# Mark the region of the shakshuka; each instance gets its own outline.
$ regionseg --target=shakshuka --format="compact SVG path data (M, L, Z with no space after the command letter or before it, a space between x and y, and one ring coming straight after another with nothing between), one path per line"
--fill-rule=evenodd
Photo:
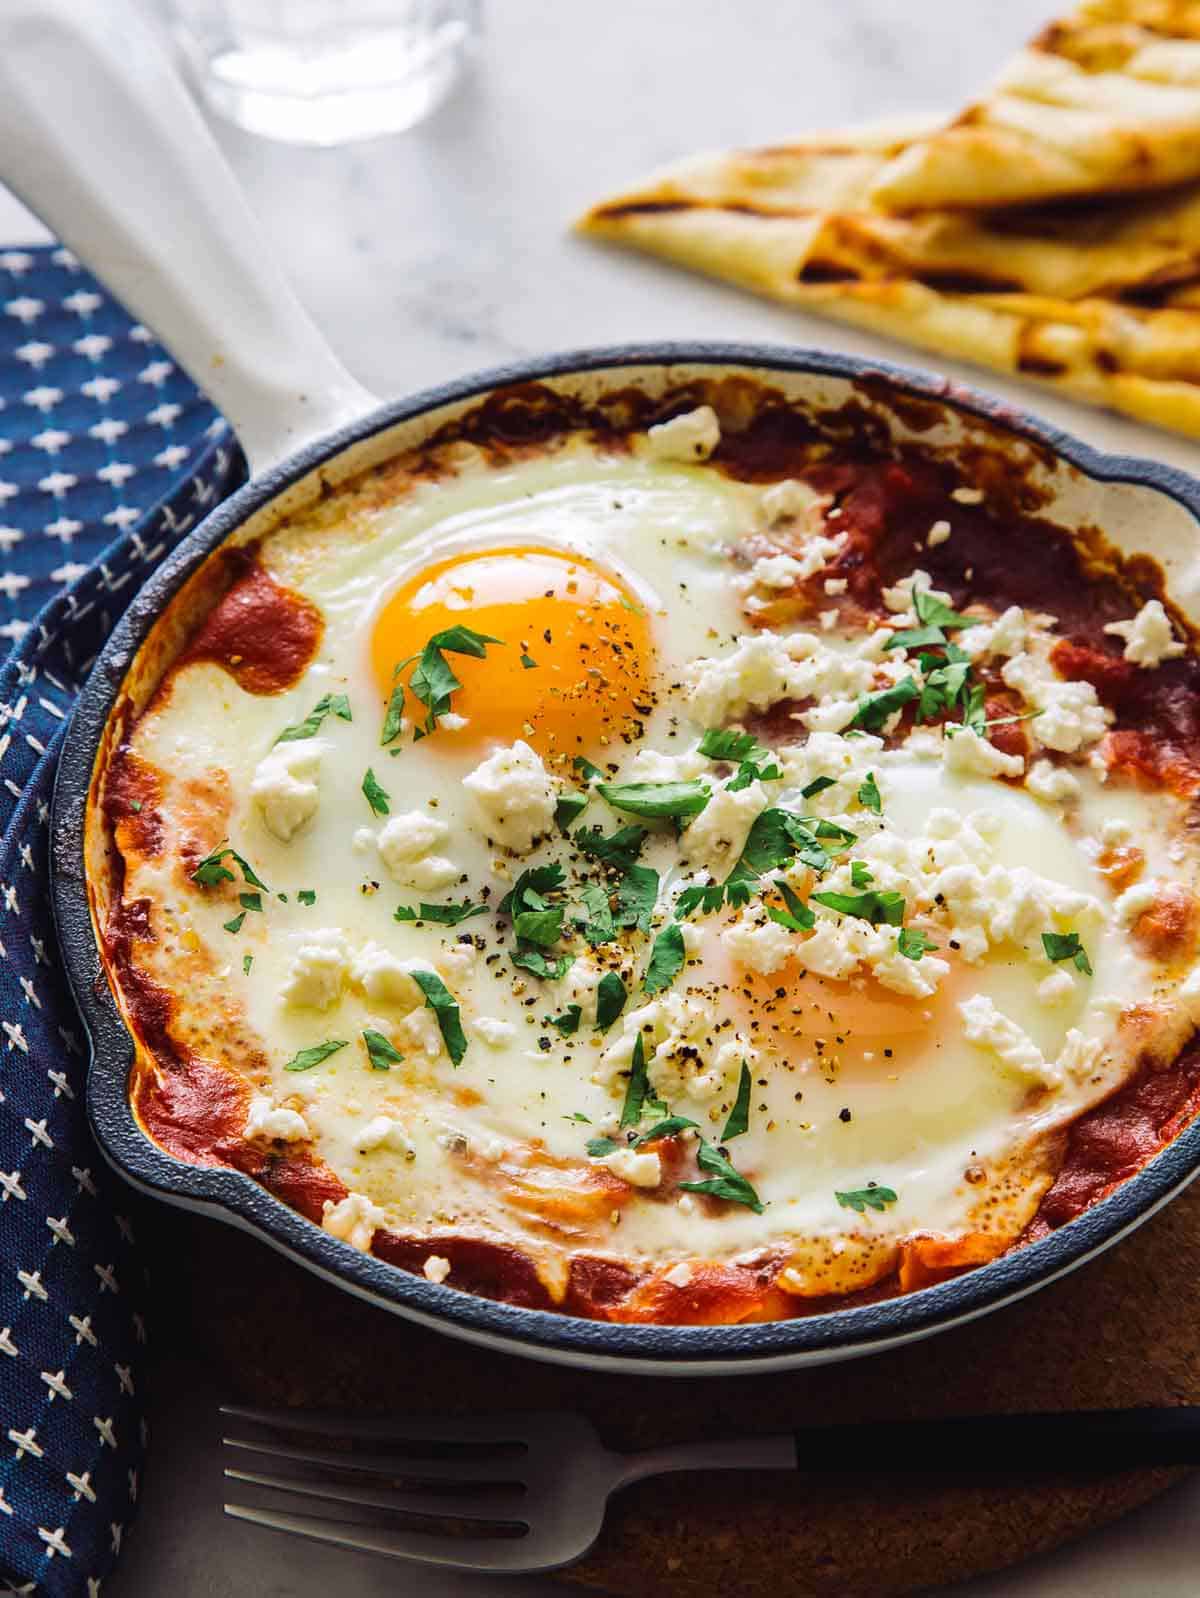
M91 800L109 841L112 891L93 895L107 975L137 1045L129 1089L140 1126L177 1160L242 1170L338 1240L456 1290L571 1314L631 1322L720 1323L788 1317L907 1292L988 1261L1068 1221L1146 1163L1200 1108L1196 797L1200 781L1200 670L1189 628L1153 568L1023 511L932 449L834 438L779 414L732 414L692 393L627 426L580 420L523 432L488 404L421 447L343 483L254 539L217 550L156 625L153 691L118 708Z

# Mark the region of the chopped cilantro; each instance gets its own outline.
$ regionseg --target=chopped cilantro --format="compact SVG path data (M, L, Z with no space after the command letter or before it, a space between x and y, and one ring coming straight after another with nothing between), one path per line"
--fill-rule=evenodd
M596 996L596 1025L598 1030L607 1031L623 1011L628 996L626 988L619 975L612 970L604 974L597 985Z
M863 807L877 815L882 815L882 803L874 772L868 774L857 790L857 799Z
M353 720L348 697L344 694L326 694L317 703L307 716L299 723L286 727L277 737L275 742L302 740L314 736L319 730L325 719L331 714L348 722Z
M239 903L243 910L262 913L263 908L261 892L256 890L251 892L243 892L239 894Z
M636 1035L632 1053L630 1073L619 1124L622 1129L637 1125L641 1120L645 1104L650 1100L650 1089L647 1077L643 1037L640 1031Z
M818 776L800 790L802 797L807 799L814 797L820 793L836 785L836 779L826 776Z
M1064 934L1050 932L1041 934L1044 949L1047 956L1054 963L1070 960L1081 973L1090 976L1094 974L1088 958L1077 932L1072 931Z
M919 961L925 953L937 950L939 946L934 943L919 929L901 928L897 942L897 949L900 954L915 961Z
M548 906L544 908L519 912L513 916L513 929L518 939L547 949L552 946L560 939L565 911L562 906Z
M422 901L415 909L410 906L400 906L395 910L394 919L401 922L426 922L438 925L455 926L467 919L486 913L487 908L484 904L471 902L467 897L459 904L434 904Z
M243 910L229 921L223 923L224 930L233 934L237 934L241 929L246 917L246 911Z
M762 1214L764 1207L750 1182L737 1172L729 1160L712 1145L702 1139L697 1150L697 1162L701 1170L708 1172L711 1180L679 1183L680 1189L705 1194L749 1207L754 1213Z
M694 817L706 807L712 793L706 784L698 780L674 782L637 782L620 784L603 782L598 784L598 792L614 809L646 818L658 819L668 817L683 819Z
M608 891L596 884L588 884L580 891L586 918L576 917L575 923L589 943L596 946L612 941L617 934Z
M520 657L520 663L524 669L537 669L537 662L526 653L521 653Z
M699 752L709 758L737 763L748 760L757 761L770 755L770 751L757 743L752 734L729 729L710 729L705 731L698 746Z
M569 1115L564 1116L564 1118L573 1122L591 1125L592 1124L589 1117L581 1112L573 1112Z
M956 612L943 601L935 597L931 590L913 588L911 594L913 606L919 621L925 626L939 628L945 631L960 630L979 625L980 618L967 616Z
M864 862L856 860L850 864L852 886L859 889L869 887L874 880L872 872Z
M863 1215L868 1208L880 1213L898 1200L898 1195L893 1189L870 1182L864 1188L844 1192L836 1190L834 1195L839 1205Z
M878 732L896 711L919 697L920 690L914 678L910 675L891 687L861 697L850 726L872 732Z
M697 1129L697 1123L683 1116L673 1115L653 1125L646 1131L635 1136L631 1146L636 1148L653 1141L678 1134L689 1129Z
M317 896L315 890L307 889L298 890L297 899L301 905L310 906L315 905Z
M137 799L132 799L129 806L131 812L136 814L141 812L143 807L142 801Z
M573 758L572 764L573 769L583 777L587 782L600 781L604 780L604 772L597 766L585 757L578 755Z
M286 1071L295 1072L308 1070L320 1064L341 1049L347 1046L347 1040L333 1039L300 1051L283 1067Z
M251 954L246 954L243 958L243 969L244 975L249 975L252 968L254 956Z
M362 1037L367 1049L370 1068L376 1071L388 1071L392 1064L402 1063L404 1057L398 1052L384 1035L374 1029L363 1029Z
M570 1036L578 1031L582 1015L582 1008L578 1003L568 1004L564 1012L557 1016L544 1018L545 1023L554 1027L564 1036Z
M598 828L579 828L573 835L573 842L580 852L601 862L615 871L626 872L633 866L649 834L647 829L636 825L627 825L608 835L603 834Z
M815 915L786 882L781 879L773 879L771 885L776 888L784 900L788 910L780 910L777 906L767 905L767 913L770 919L790 930L797 932L811 929L815 924Z
M427 1007L434 1011L445 1046L454 1066L458 1066L465 1054L467 1047L467 1041L462 1027L460 1007L438 975L431 970L415 969L410 974L424 995Z
M721 1142L725 1143L745 1133L749 1128L750 1097L752 1085L751 1074L747 1063L744 1059L741 1064L738 1089L735 1101L721 1134Z
M856 895L833 892L814 893L811 897L814 901L839 912L877 924L882 923L899 926L903 918L905 903L903 896L894 890L884 891L869 890Z
M652 995L670 986L683 968L686 960L686 952L682 930L677 922L672 922L663 929L655 940L643 979L643 992Z
M946 640L945 633L940 626L925 626L916 628L903 630L894 633L884 646L885 651L897 649L918 649L926 646L944 644Z
M409 678L408 690L426 709L425 719L415 731L414 738L422 738L436 730L438 719L450 712L452 695L463 686L446 659L446 653L457 653L480 659L485 658L488 644L502 645L504 641L459 625L434 633L417 657L412 657L400 663L395 670L395 682L386 713L381 743L390 743L399 733L404 701L404 689L400 674L415 658L417 663Z
M628 867L617 882L615 894L615 920L622 927L648 931L658 897L660 881L658 872L651 868L635 864Z
M537 948L532 946L518 949L510 955L511 963L545 980L561 980L573 963L573 956L563 954L551 960Z
M377 815L387 815L390 811L390 803L388 795L378 782L371 768L367 768L362 784L362 790L373 813Z
M585 1145L588 1156L592 1158L601 1158L617 1150L621 1146L616 1139L607 1136L590 1139Z
M569 793L564 795L557 801L554 820L561 830L566 832L587 807L589 800L585 794Z
M225 858L232 858L239 868L244 880L253 887L269 891L266 884L258 877L244 857L230 846L223 845L201 860L191 875L192 880L205 887L214 886L223 881L236 881L233 871L223 864Z

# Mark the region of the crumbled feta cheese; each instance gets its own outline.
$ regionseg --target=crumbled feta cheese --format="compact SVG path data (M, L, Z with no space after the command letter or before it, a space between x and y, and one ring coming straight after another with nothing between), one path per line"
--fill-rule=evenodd
M1113 714L1100 704L1093 686L1088 682L1060 679L1046 661L1025 652L1009 659L1001 671L1004 682L1019 693L1028 704L1040 712L1027 723L1034 738L1043 745L1067 753L1073 753L1103 736Z
M884 603L889 610L898 613L910 612L912 605L912 592L914 587L928 592L932 598L950 605L951 599L950 593L932 588L932 575L921 569L916 569L908 576L900 580L893 586L882 588L882 596Z
M457 878L459 871L453 863L432 853L435 846L449 836L449 827L442 821L424 811L414 810L390 817L378 835L379 854L390 876L400 885L423 891L432 891L446 886Z
M818 619L821 629L826 632L832 631L836 625L838 620L838 612L835 608L830 610L822 611L818 613Z
M284 1108L276 1108L268 1096L256 1095L251 1098L243 1134L246 1139L261 1137L291 1142L309 1138L311 1133L303 1116L297 1112Z
M364 1195L353 1191L337 1203L327 1199L323 1206L322 1229L363 1252L368 1252L376 1229L383 1223L385 1211Z
M361 987L369 1003L393 1006L408 1012L424 1002L424 995L410 974L414 963L401 960L383 946L372 941L367 943L354 955L350 970L351 980Z
M742 581L743 586L782 590L793 587L796 582L806 575L804 564L790 555L783 553L759 558Z
M837 597L845 594L849 586L847 578L826 578L823 584L824 593L831 597Z
M680 1262L664 1273L664 1280L673 1287L683 1288L689 1285L692 1279L692 1271L690 1265L685 1262Z
M443 949L437 959L437 965L442 974L458 984L465 981L471 974L476 964L479 952L473 943L456 941Z
M258 807L268 830L282 842L289 842L314 816L318 807L320 794L318 785L321 757L327 746L322 740L312 738L278 744L257 764L250 788L251 798Z
M451 1264L449 1260L442 1256L431 1254L426 1259L422 1268L423 1274L427 1280L435 1284L441 1284L445 1282L451 1273Z
M1001 1013L987 995L977 994L959 1004L958 1009L964 1023L964 1036L967 1041L992 1050L1002 1063L1019 1074L1048 1086L1055 1084L1058 1079L1057 1068L1046 1061L1040 1049L1019 1025Z
M957 633L955 642L976 662L990 656L1015 656L1025 651L1030 620L1019 606L1010 606L992 622L985 622Z
M638 750L621 780L661 782L686 781L711 774L712 766L710 759L700 754L696 748L680 754L672 754L646 747Z
M469 718L454 712L443 712L438 718L438 727L447 731L454 732L462 730L469 725Z
M512 1041L517 1036L517 1028L512 1022L497 1018L481 1016L474 1021L474 1030L490 1047L499 1048Z
M1078 799L1081 790L1078 780L1071 772L1046 760L1034 762L1026 777L1026 788L1037 797L1049 803L1071 803Z
M603 1052L592 1080L605 1084L615 1093L624 1094L632 1048L637 1034L642 1032L646 1054L647 1076L656 1096L670 1103L687 1097L704 1102L722 1094L743 1057L752 1062L757 1056L748 1039L736 1032L730 1034L709 1003L670 989L622 1016L619 1030Z
M1066 970L1056 969L1039 984L1036 991L1038 1000L1044 1005L1053 1007L1063 1004L1074 994L1075 986L1073 979Z
M803 950L794 933L773 920L767 919L758 924L743 914L721 933L720 942L735 961L747 969L762 975L770 975L784 965L799 950Z
M357 854L365 854L376 848L377 842L375 830L368 826L360 826L355 831L352 837L352 849Z
M795 479L785 479L771 485L762 494L761 505L768 523L774 525L786 520L803 519L811 530L819 532L823 527L825 513L831 503L829 496L820 494L805 482Z
M717 787L705 808L687 826L681 841L684 858L694 864L705 865L711 872L724 874L741 853L754 820L767 807L768 797L762 782L755 780L742 789L732 790L726 785Z
M498 750L463 779L463 786L472 794L490 832L500 844L517 854L527 854L537 839L549 831L553 823L556 804L555 787L540 757L528 744L519 740L509 748Z
M356 1143L360 1152L367 1153L382 1149L407 1155L413 1152L412 1144L406 1136L400 1122L384 1114L378 1114L366 1123L357 1136Z
M444 1044L439 1024L433 1011L427 1007L412 1009L396 1029L403 1043L403 1052L421 1053L429 1060L437 1060L444 1052Z
M964 727L944 737L942 751L943 762L946 769L962 775L972 775L1016 777L1024 772L1024 759L1018 755L1008 755L970 728Z
M1116 900L1113 907L1113 915L1120 926L1128 928L1134 924L1145 912L1153 907L1158 900L1163 890L1163 883L1156 878L1133 885L1124 891Z
M982 503L984 498L983 491L974 487L960 486L951 491L951 498L960 504L975 505Z
M891 951L881 958L876 958L871 965L872 974L881 985L889 990L910 998L926 998L931 996L950 970L948 963L932 954L926 954L918 961L900 953L898 945L893 944Z
M1147 602L1132 619L1105 624L1104 633L1120 637L1125 640L1123 655L1126 660L1145 668L1154 668L1164 661L1181 656L1186 653L1185 643L1175 639L1170 620L1161 602L1156 599Z
M1122 818L1112 818L1104 822L1101 829L1101 840L1106 847L1118 847L1131 841L1134 835L1134 829L1128 821Z
M653 1151L641 1151L630 1148L620 1148L600 1158L597 1163L603 1165L615 1175L632 1186L648 1189L658 1187L662 1179L661 1161L658 1153Z
M927 547L934 548L948 541L952 532L951 524L945 520L938 520L933 523L928 532L926 541Z
M301 941L290 963L281 996L285 1003L323 1011L339 1000L349 963L345 938L338 928L323 928L300 934Z
M667 463L689 463L707 460L720 443L720 427L718 417L711 406L704 405L651 427L646 432L645 450L652 460Z
M763 710L782 699L842 700L871 691L878 677L892 683L908 672L903 662L880 656L874 637L854 647L830 645L815 634L800 631L784 637L771 631L739 637L730 653L696 660L684 672L690 712L699 723L720 727L752 710Z

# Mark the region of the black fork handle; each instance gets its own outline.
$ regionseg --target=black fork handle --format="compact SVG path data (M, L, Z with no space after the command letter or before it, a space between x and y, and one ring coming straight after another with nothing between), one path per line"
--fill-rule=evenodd
M1200 1406L1183 1406L946 1417L808 1428L795 1432L798 1469L805 1471L874 1471L967 1474L1010 1471L1035 1472L1124 1469L1141 1466L1200 1465Z

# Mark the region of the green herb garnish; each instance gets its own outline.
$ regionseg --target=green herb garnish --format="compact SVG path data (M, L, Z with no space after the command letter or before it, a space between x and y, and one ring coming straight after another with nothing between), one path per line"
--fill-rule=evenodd
M223 864L225 858L232 858L240 870L244 880L253 887L269 891L266 884L258 877L244 857L230 846L223 845L201 860L191 875L192 880L205 887L214 886L223 881L236 881L233 871Z
M899 926L902 922L905 906L904 897L898 892L869 890L856 895L833 892L813 893L812 900L841 913L863 919L874 924L885 924Z
M573 841L579 852L600 861L614 871L626 872L634 865L649 834L647 829L634 825L627 825L606 836L597 828L579 828L573 835Z
M504 641L460 625L436 633L428 641L418 656L410 657L395 668L395 680L381 736L381 744L388 744L399 734L404 702L404 687L400 674L414 659L418 662L409 679L408 690L426 709L425 720L414 730L414 738L418 739L433 733L439 718L450 712L452 695L463 686L445 657L448 652L484 659L488 645L502 645Z
M735 1102L721 1134L721 1142L725 1143L745 1133L749 1126L750 1098L752 1084L750 1072L747 1062L742 1060L738 1088Z
M537 662L530 657L527 653L522 653L519 658L523 669L537 669Z
M236 934L240 931L246 916L246 911L243 910L229 921L223 923L223 929L232 934Z
M300 1051L284 1066L285 1070L292 1072L306 1071L320 1064L341 1049L347 1046L347 1040L339 1040L333 1039Z
M1072 931L1064 934L1052 933L1043 933L1041 937L1045 953L1050 960L1055 963L1070 960L1081 973L1092 977L1094 973L1077 932Z
M612 970L604 974L597 985L596 994L596 1026L599 1031L607 1031L619 1016L624 1008L628 996L626 987L619 975Z
M574 1035L578 1030L582 1015L582 1007L576 1003L571 1003L559 1016L543 1018L545 1023L554 1027L564 1036Z
M609 892L598 884L588 884L581 891L581 899L586 915L582 918L576 917L575 924L593 948L614 940L617 935L617 928L614 921Z
M925 953L937 950L939 946L934 943L919 929L902 928L897 939L897 949L900 954L915 961L919 961Z
M872 873L864 861L851 861L850 869L852 886L857 889L869 887L874 879Z
M701 1170L708 1172L711 1180L679 1183L680 1189L707 1195L743 1205L760 1215L764 1208L755 1190L748 1180L737 1172L729 1160L712 1145L702 1139L697 1150L697 1162Z
M563 795L558 801L555 810L555 822L565 833L587 807L589 800L587 795L571 793Z
M424 995L427 1007L434 1012L448 1053L455 1068L460 1063L467 1049L467 1040L462 1027L460 1007L438 975L432 971L417 969L410 973Z
M844 1192L836 1191L834 1195L839 1205L863 1215L868 1208L880 1213L898 1200L898 1196L895 1191L885 1186L881 1186L872 1182L861 1189Z
M401 906L395 910L394 919L400 922L426 922L438 925L455 926L468 919L486 913L487 906L481 903L472 903L467 897L459 904L433 904L422 901L417 907Z
M588 782L603 781L605 774L601 769L585 757L578 755L572 759L572 768Z
M300 904L306 906L313 906L316 902L317 896L315 890L307 889L298 890L297 899Z
M244 975L249 975L252 968L254 957L252 954L246 954L243 958L243 969Z
M910 675L891 687L861 697L850 727L877 733L892 715L914 700L919 698L920 691L914 678Z
M368 767L362 783L362 791L373 813L377 815L387 815L390 811L390 801L388 795L378 782L372 770Z
M307 716L299 723L286 727L277 737L274 743L311 738L318 732L325 719L331 714L348 722L353 720L348 697L344 694L327 694L321 698Z
M826 776L818 776L801 789L802 798L809 799L830 788L836 786L836 779Z
M388 1071L392 1064L402 1063L404 1057L398 1052L384 1035L374 1029L363 1029L362 1037L367 1049L370 1068L377 1071Z
M673 782L638 782L619 784L602 782L598 784L598 792L614 809L646 818L668 818L687 819L696 816L706 807L711 797L711 790L700 780Z
M670 986L683 968L687 959L682 929L675 921L665 927L655 940L643 979L643 992L652 995Z
M643 1037L640 1030L635 1039L631 1060L630 1074L619 1124L622 1129L637 1125L641 1120L645 1104L650 1101L650 1090L647 1075Z
M882 815L882 804L881 797L874 773L869 773L857 790L857 799L863 807L877 815Z
M618 1141L610 1137L604 1136L588 1140L585 1146L588 1156L592 1158L601 1158L617 1150L621 1145Z
M767 905L768 917L789 930L797 932L809 930L815 926L816 916L783 879L773 879L771 885L778 890L788 908L782 911L775 906Z

